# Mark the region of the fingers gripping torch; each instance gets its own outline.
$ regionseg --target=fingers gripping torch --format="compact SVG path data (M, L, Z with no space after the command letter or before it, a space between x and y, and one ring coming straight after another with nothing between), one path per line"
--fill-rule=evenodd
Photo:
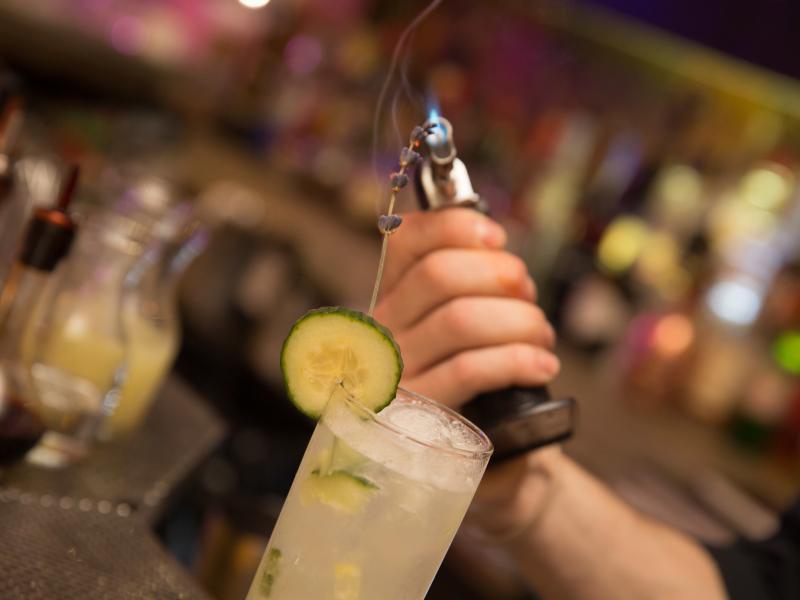
M463 414L484 430L495 446L493 461L500 462L525 453L533 449L565 440L572 435L576 419L577 405L573 398L553 399L545 386L524 388L516 387L480 394L463 407ZM473 189L466 167L457 156L451 124L445 119L437 116L428 122L437 125L424 140L420 148L424 159L416 171L415 185L419 203L424 210L438 210L450 207L469 207L488 215L488 206Z

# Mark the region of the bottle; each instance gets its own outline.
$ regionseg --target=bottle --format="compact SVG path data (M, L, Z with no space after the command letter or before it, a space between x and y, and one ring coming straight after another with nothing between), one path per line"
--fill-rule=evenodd
M0 379L3 389L0 393L0 468L14 463L21 459L38 443L45 431L44 423L36 411L34 402L30 400L32 385L24 373L17 372L22 366L3 362L0 366Z
M57 209L37 209L23 241L22 251L12 271L11 279L12 285L6 287L6 300L8 308L0 325L0 465L9 464L23 457L47 436L45 413L31 373L22 356L25 333L55 269L70 250L76 227L65 210L75 189L78 172L74 168L61 192Z
M87 451L105 419L116 407L119 389L124 378L126 366L126 340L122 317L124 298L124 281L130 269L141 256L147 232L135 221L106 209L91 214L83 225L70 258L64 265L48 300L41 305L41 315L27 335L25 352L44 408L64 417L62 410L65 404L69 410L70 432L74 442Z
M13 191L13 164L12 149L17 137L22 117L22 101L17 97L10 97L0 108L0 207L3 207Z
M28 211L27 200L19 191L15 183L12 149L16 139L22 116L22 104L18 97L11 97L2 108L0 115L0 290L2 290L10 269L16 256L21 235L23 230L21 225L24 221Z
M166 375L177 353L180 339L180 325L177 307L177 288L180 276L206 245L206 231L197 230L176 236L175 228L169 224L159 233L167 239L156 240L130 272L126 282L127 289L124 312L128 361L125 380L120 393L117 407L105 423L103 437L116 438L131 434L139 427L154 399L156 391ZM167 221L181 221L185 218L179 212Z

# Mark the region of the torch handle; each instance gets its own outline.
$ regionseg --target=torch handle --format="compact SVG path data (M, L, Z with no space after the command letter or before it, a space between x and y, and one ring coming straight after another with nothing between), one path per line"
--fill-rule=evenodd
M578 406L572 398L552 399L548 389L543 386L526 387L516 387L479 394L462 408L464 415L482 429L494 444L493 462L500 462L528 452L536 448L564 440L572 436ZM415 185L420 206L425 210L436 210L459 206L471 208L484 214L489 215L488 206L473 189L465 165L457 158L452 139L452 126L444 119L439 119L445 124L446 142L440 149L437 141L437 163L433 162L433 154L415 171ZM446 156L444 164L440 155Z
M547 386L515 387L479 394L462 408L463 414L483 429L496 447L491 462L496 463L510 459L540 447L562 441L571 437L578 407L573 398L553 399ZM484 214L489 214L488 208L481 202L472 207Z

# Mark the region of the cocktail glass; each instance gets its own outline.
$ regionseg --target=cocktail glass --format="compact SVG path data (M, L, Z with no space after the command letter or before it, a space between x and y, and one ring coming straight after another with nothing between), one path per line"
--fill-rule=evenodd
M492 445L484 433L457 413L431 400L399 388L395 401L378 413L371 412L341 387L337 385L310 441L246 600L330 599L335 600L423 600L465 514L492 454Z

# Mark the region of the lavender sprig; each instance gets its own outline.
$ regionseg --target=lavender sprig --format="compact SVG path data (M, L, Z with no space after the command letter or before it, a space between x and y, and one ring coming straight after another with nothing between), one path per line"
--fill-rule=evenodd
M388 246L389 236L397 230L402 223L402 217L393 213L397 197L401 190L407 186L409 182L408 172L421 162L422 157L418 150L425 139L439 125L427 123L423 125L414 127L409 137L409 142L407 146L402 148L399 157L399 170L391 174L389 178L390 186L390 196L387 214L381 215L378 219L378 228L383 237L378 268L369 308L368 314L372 316L376 304L382 278Z
M388 235L397 230L402 223L403 220L401 216L392 214L394 215L381 215L378 220L378 228L383 235Z

